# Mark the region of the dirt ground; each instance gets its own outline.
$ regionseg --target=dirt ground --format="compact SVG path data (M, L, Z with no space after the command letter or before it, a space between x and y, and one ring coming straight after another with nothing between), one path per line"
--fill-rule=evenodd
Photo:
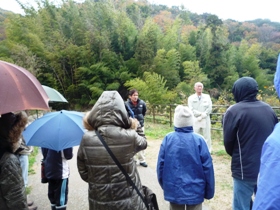
M230 157L225 153L222 140L220 135L215 135L215 139L212 140L212 155L214 167L215 175L215 195L213 199L209 200L205 200L205 205L207 205L209 209L214 210L231 210L232 196L232 180L230 166ZM157 159L160 146L162 139L157 140L153 139L148 139L148 147L145 152L147 165L148 164L152 169L156 170Z

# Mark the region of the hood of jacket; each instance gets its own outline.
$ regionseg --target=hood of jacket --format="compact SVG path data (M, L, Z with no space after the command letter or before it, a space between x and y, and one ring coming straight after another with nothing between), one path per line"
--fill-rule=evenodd
M174 130L178 132L190 133L195 131L193 131L193 126L188 126L179 128L175 126L174 125Z
M243 77L235 81L235 82L232 89L232 92L234 96L234 98L236 102L237 103L241 101L257 101L256 96L258 92L258 85L255 79L254 79L250 77Z
M280 97L280 54L279 54L277 63L276 72L274 78L274 86L278 95L279 99Z
M98 100L89 113L86 114L86 118L87 124L93 129L86 128L89 130L94 130L101 126L106 125L113 125L121 127L127 129L131 127L131 120L127 111L123 100L119 93L116 91L104 91Z

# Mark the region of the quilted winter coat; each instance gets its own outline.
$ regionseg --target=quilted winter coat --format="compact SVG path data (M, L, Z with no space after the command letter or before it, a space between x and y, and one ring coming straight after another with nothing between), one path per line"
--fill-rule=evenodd
M21 112L17 114L10 113L4 114L0 117L0 210L28 210L27 201L25 190L24 182L22 177L22 173L19 158L15 154L21 143L20 138L21 134L27 123L27 116L25 112Z
M23 210L28 210L26 197L24 184L21 172L21 168L19 160L17 156L11 153L5 152L7 153L4 153L0 161L1 168L0 171L0 209L10 210L14 210L18 209Z
M104 91L90 112L86 114L84 121L85 126L89 131L85 133L82 140L78 151L77 160L78 170L82 179L88 183L88 188L89 210L144 210L145 206L138 194L127 181L125 177L113 160L97 136L94 130L97 129L116 157L122 165L137 187L142 191L142 186L135 162L132 157L138 152L146 148L147 146L146 138L142 135L137 133L135 129L131 129L132 121L129 117L124 105L124 102L117 91Z

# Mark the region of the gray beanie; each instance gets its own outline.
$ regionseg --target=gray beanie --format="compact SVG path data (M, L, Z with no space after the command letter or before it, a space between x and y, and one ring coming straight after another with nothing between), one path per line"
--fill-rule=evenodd
M180 105L179 105L175 108L174 119L174 126L178 128L186 127L189 126L193 126L193 114L191 110L186 106Z

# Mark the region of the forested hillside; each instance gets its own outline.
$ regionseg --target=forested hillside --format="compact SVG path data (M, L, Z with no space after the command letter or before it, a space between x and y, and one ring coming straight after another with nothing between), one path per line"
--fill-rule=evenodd
M229 92L234 81L241 76L250 76L256 79L262 92L269 95L274 94L273 79L278 55L280 51L280 23L260 19L248 22L239 22L232 20L222 20L215 15L207 14L199 15L190 12L183 7L175 7L169 8L163 5L152 5L142 0L107 0L99 1L87 0L83 3L76 3L71 0L62 0L59 6L53 4L46 0L39 0L39 9L26 7L24 16L0 10L0 59L23 66L34 74L42 84L56 88L68 99L71 108L80 109L85 109L93 105L104 90L118 90L125 99L127 95L127 89L134 87L140 90L141 98L151 103L179 103L193 91L193 84L198 81L204 82L205 90L209 92L214 99L225 93Z

